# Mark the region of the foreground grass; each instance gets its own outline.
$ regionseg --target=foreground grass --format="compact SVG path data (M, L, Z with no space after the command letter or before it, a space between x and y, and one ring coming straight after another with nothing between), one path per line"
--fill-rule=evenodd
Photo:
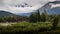
M27 33L25 34L40 34L41 32L41 34L54 33L59 33L60 29L59 28L55 30L51 30L52 24L52 23L38 22L40 23L33 23L23 22L19 23L21 22L18 23L5 26L0 25L0 34L5 34L6 33L7 34L17 34L18 33L23 34ZM59 25L58 24L58 26L59 26ZM3 33L3 32L4 32L4 33Z

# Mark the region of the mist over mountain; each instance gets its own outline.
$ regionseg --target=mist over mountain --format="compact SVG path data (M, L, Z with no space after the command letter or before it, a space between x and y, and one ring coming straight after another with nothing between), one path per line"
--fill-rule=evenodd
M41 13L45 11L43 10L46 10L48 14L60 14L60 5L58 7L58 5L55 7L51 8L53 5L60 4L60 2L60 1L55 1L53 2L49 2L43 6L44 7L39 8L39 10Z
M60 4L60 1L55 1L53 2L49 2L45 4L45 5L40 8L39 9L40 13L44 12L44 10L46 10L48 14L60 14L60 7L56 6L58 7L51 8L51 6L55 5L56 4ZM27 16L31 14L29 13L24 13L20 14L16 14L18 15ZM52 5L52 4L53 4L53 5Z
M45 4L45 5L40 8L39 9L40 13L41 13L45 10L46 10L48 14L60 14L60 7L57 7L51 8L52 4L55 5L56 4L60 4L60 1L52 1L54 2L49 2ZM14 14L7 11L1 11L0 9L0 15L6 15L4 16L8 15L7 16L11 15L15 15L24 16L29 16L31 14L29 13L20 13ZM14 5L16 7L32 7L32 6L26 3L22 4Z
M49 14L60 14L60 7L56 7L54 8L53 8L46 12Z
M29 16L31 14L29 13L19 13L15 15L24 16Z

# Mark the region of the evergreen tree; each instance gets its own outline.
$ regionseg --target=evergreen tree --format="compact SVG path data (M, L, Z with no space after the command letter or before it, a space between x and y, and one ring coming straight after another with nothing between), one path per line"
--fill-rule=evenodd
M41 18L40 20L40 13L38 9L36 13L37 17L37 22L40 22Z
M59 17L60 16L56 15L53 21L52 26L53 24L52 29L56 29L59 22Z
M35 11L37 12L31 13L30 18L30 22L40 22L40 14L39 10Z
M30 22L36 22L37 21L36 17L32 12L29 19Z
M44 10L44 11L41 15L41 21L45 22L45 21L49 20L47 19L48 17L46 10Z

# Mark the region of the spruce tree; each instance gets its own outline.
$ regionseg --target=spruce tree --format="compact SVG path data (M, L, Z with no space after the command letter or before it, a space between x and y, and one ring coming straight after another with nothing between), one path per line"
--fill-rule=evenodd
M44 10L44 11L41 15L41 21L46 22L48 17L46 10Z
M30 22L40 22L40 14L39 10L34 11L36 12L31 13L29 20L30 18Z

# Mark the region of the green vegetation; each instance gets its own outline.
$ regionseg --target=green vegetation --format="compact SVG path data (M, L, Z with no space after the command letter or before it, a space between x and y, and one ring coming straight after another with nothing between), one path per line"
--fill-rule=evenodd
M41 20L42 22L46 22L48 20L48 16L45 10L41 15Z
M20 21L18 22L25 21L29 18L25 17L19 16L0 16L0 22L16 22Z
M59 30L60 32L60 22L59 24L60 21L60 17L59 19L60 15L48 15L44 9L44 13L43 11L41 15L38 9L37 12L36 10L33 14L32 12L31 15L29 17L25 16L0 16L0 22L8 22L8 23L12 22L17 24L10 24L6 26L4 25L0 25L0 34L19 34L17 33L24 34L52 34L59 33L60 34Z
M48 23L43 23L45 22L39 23L30 23L26 22L23 22L19 23L13 24L6 26L4 26L0 25L0 33L4 33L2 32L7 33L14 33L15 34L16 32L19 33L28 33L29 32L31 34L32 33L36 33L34 32L38 33L44 31L42 32L47 31L49 31L51 29L52 25L50 22L50 24Z
M40 22L40 13L38 9L36 12L32 13L31 14L29 18L29 22Z
M53 33L51 34L60 33L59 30L60 32L59 26L60 28L60 22L58 25L56 29L57 30L52 30L51 26L52 27L53 26L52 23L41 22L37 23L35 23L23 22L19 23L21 22L14 24L13 24L6 26L4 26L0 25L0 34L17 34L17 33L24 34L48 34L46 33L50 34ZM4 32L5 33L3 33L3 32Z
M55 17L52 24L53 25L52 29L56 29L59 22L59 16L55 16Z

